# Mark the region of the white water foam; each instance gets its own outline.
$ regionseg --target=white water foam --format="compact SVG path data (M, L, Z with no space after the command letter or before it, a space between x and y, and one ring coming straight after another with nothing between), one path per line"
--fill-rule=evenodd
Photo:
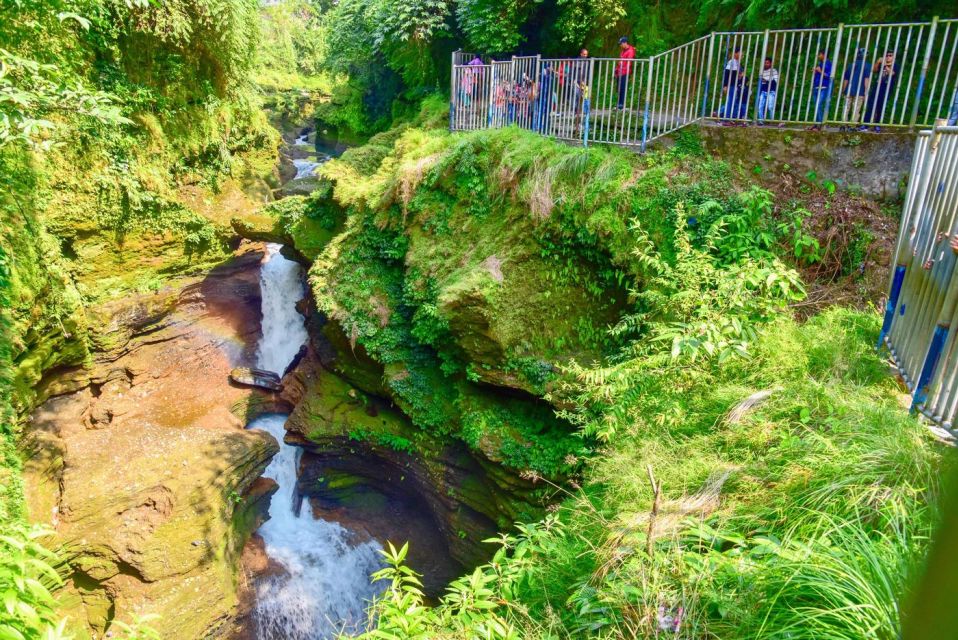
M257 352L257 364L259 368L275 372L281 376L307 338L307 334L303 316L296 311L295 304L305 296L302 268L298 263L288 260L280 253L281 244L268 244L266 257L260 273L262 333Z
M270 413L251 422L249 428L266 430L278 441L280 448L263 474L276 481L279 488L270 501L269 518L257 531L265 541L267 557L283 566L283 570L256 583L256 603L253 615L258 640L321 640L334 637L342 631L358 631L364 629L366 603L380 591L371 583L370 574L381 567L378 542L372 541L353 544L348 531L338 524L314 518L307 501L299 499L296 488L300 449L284 443L286 415ZM279 245L269 245L267 261L261 271L263 334L258 351L258 366L281 374L306 339L303 317L295 310L295 303L303 297L302 273L299 265L284 258L279 252Z
M294 159L293 162L297 170L297 172L293 179L294 180L299 180L310 177L313 177L315 169L324 163L321 161L317 161L316 158L301 158L299 159Z

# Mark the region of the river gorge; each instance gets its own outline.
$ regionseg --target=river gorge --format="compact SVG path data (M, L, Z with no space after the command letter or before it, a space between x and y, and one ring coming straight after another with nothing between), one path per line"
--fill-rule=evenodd
M119 300L98 310L103 328L93 366L52 372L43 385L49 398L34 411L26 442L32 454L26 470L28 500L35 513L46 513L64 542L73 571L65 587L67 610L96 636L120 610L144 613L164 612L154 626L170 637L223 637L250 640L320 640L367 627L366 605L383 589L370 576L382 566L380 548L412 542L408 563L422 574L426 595L437 598L450 581L491 553L480 543L513 515L529 484L454 443L433 443L423 453L378 443L369 433L379 425L412 433L408 419L390 398L361 389L335 371L338 362L376 368L340 342L341 330L315 309L306 281L302 257L254 232L237 244L232 257L206 274L179 279L155 292ZM300 135L285 146L293 167L278 193L309 194L317 183L312 172L336 150L317 151L313 136ZM231 373L246 366L273 373L283 382L279 391L230 382Z

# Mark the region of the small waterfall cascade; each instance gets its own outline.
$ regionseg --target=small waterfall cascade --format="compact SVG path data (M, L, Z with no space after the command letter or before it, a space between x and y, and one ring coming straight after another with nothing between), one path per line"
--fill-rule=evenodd
M318 152L314 144L309 141L309 134L303 134L293 142L293 147L309 148L310 150L305 157L295 158L292 160L296 169L296 173L292 180L300 180L313 177L316 168L331 158L328 155Z
M365 627L367 602L379 592L378 585L371 584L370 575L381 567L378 542L354 542L349 531L338 524L315 518L307 501L299 499L296 486L300 449L284 443L286 415L269 413L251 422L247 428L267 430L279 442L280 449L263 474L277 482L278 488L271 501L268 520L257 530L264 540L268 557L283 568L256 581L256 605L253 614L257 638L261 640L324 640L344 631L358 631ZM261 273L262 305L263 320L257 367L282 374L307 337L303 318L294 307L304 294L301 266L279 254L280 245L270 245Z
M307 338L304 318L295 309L296 302L302 299L305 294L302 269L298 263L286 259L280 252L281 245L268 243L265 261L261 269L260 282L262 305L262 334L257 351L257 367L274 372L281 376Z

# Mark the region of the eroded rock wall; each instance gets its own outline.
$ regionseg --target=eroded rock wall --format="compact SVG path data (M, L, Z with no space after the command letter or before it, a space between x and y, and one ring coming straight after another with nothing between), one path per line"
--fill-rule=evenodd
M52 372L41 387L48 398L33 412L25 438L27 497L33 520L52 526L69 568L63 602L81 637L102 632L110 619L157 612L161 617L151 624L167 638L200 638L220 633L237 608L237 557L256 525L271 488L254 486L278 446L268 434L244 430L247 413L270 407L274 399L262 392L228 384L229 369L250 362L259 332L260 301L258 280L262 246L246 245L234 257L205 276L176 279L157 292L112 301L89 310L97 325L97 351L89 366Z

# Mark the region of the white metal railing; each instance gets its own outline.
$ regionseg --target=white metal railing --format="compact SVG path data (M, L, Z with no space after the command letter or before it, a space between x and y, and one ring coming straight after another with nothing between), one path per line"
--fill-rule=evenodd
M958 320L958 146L958 126L940 126L919 133L911 173L912 178L905 200L884 319L878 345L887 344L902 377L913 395L912 409L921 412L943 427L954 430L958 399L958 338L954 329Z
M930 22L865 25L841 25L837 27L743 32L717 32L646 59L592 58L547 59L540 56L523 56L497 61L459 52L452 54L450 129L465 130L515 125L560 139L644 147L648 142L701 119L721 120L729 124L836 126L844 128L866 128L931 126L937 119L956 114L958 95L958 19L934 19Z

